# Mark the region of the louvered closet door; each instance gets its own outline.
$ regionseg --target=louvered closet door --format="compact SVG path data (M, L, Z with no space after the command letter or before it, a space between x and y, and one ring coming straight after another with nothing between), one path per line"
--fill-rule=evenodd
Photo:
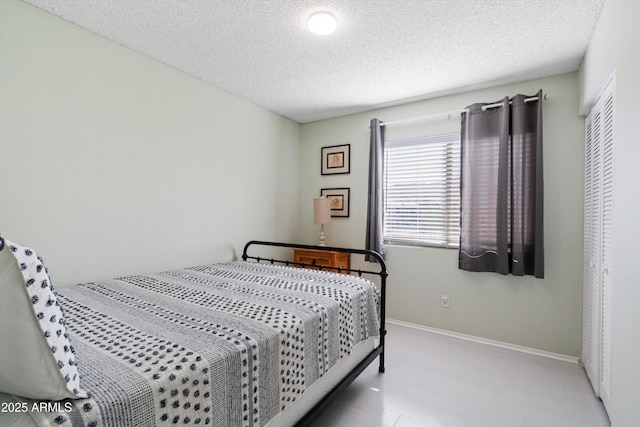
M615 78L607 87L603 95L602 128L602 225L601 246L602 250L601 259L602 307L601 315L602 319L601 375L600 382L600 396L606 409L610 411L611 379L611 328L613 277L612 265L613 243L614 185L614 103Z
M609 411L611 396L611 385L610 366L612 295L614 289L612 268L614 203L614 110L615 76L609 83L585 120L585 187L583 309L582 362L596 393L603 401L605 408Z
M599 390L601 371L601 303L600 270L600 233L601 227L600 210L601 188L601 104L597 103L586 118L585 134L586 138L585 153L585 187L584 230L583 307L583 321L582 360L584 367L597 395L601 392Z

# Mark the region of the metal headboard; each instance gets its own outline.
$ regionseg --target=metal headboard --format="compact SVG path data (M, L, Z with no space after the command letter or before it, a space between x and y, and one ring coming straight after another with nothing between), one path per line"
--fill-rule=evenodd
M259 241L249 241L244 247L242 257L244 261L251 259L260 262L268 262L272 264L276 263L281 264L299 267L313 267L322 270L334 270L338 272L344 272L357 273L360 277L363 274L371 274L386 278L388 275L385 262L381 255L376 251L325 246L318 246L275 242ZM248 248L253 245L270 246L290 248L308 249L355 254L369 255L374 258L381 268L377 271L327 266L315 264L310 264L286 260L282 260L248 255Z

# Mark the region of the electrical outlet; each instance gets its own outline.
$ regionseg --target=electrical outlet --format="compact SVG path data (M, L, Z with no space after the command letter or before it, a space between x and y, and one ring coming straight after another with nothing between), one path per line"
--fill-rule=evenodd
M443 292L440 297L440 305L445 308L449 308L450 306L450 295L448 294L444 294Z

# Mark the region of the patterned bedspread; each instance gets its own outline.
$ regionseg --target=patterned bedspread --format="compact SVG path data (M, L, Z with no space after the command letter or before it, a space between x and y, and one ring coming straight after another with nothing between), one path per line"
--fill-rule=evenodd
M90 398L62 402L49 413L39 412L40 422L56 426L135 426L176 425L261 426L290 405L340 358L349 355L354 345L378 333L378 292L371 282L354 276L246 262L235 262L192 268L146 276L131 276L103 282L79 285L58 291L58 298L64 310L71 342L75 349L82 387L90 393Z

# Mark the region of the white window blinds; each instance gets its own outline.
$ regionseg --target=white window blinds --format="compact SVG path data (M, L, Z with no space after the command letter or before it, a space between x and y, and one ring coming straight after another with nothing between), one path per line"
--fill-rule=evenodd
M386 243L394 243L427 246L436 246L456 248L459 244L460 222L460 134L456 133L385 142L385 151L383 183L384 199L384 238Z

